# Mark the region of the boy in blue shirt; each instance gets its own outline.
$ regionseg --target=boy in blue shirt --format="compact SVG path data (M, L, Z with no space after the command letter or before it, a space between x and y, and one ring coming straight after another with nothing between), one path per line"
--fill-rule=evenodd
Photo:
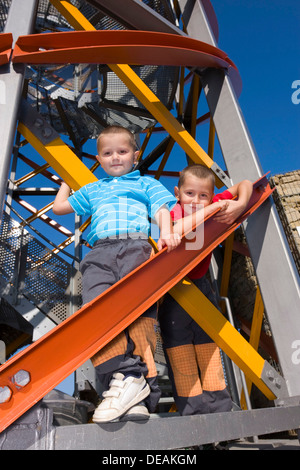
M86 185L70 196L70 187L63 182L54 202L53 213L60 215L74 212L79 215L91 215L91 230L87 239L93 247L81 262L83 305L91 301L150 257L152 248L148 242L150 224L149 217L155 219L160 229L158 249L167 246L168 252L180 244L180 236L174 236L170 210L176 202L175 197L153 178L141 176L138 170L132 171L137 160L138 152L133 134L128 130L119 126L110 126L102 131L97 141L97 158L108 177ZM92 358L97 374L104 388L103 400L94 412L93 422L107 422L117 419L147 418L150 411L154 411L160 395L158 386L156 369L153 357L156 339L154 327L156 320L156 308L152 307Z

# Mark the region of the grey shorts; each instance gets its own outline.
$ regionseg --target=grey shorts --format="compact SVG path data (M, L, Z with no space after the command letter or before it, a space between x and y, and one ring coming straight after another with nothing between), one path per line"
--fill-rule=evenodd
M82 274L82 296L83 304L90 302L126 275L144 262L149 259L152 250L151 246L146 239L141 238L137 239L132 238L120 239L109 239L98 240L90 251L84 258L80 264L80 270Z

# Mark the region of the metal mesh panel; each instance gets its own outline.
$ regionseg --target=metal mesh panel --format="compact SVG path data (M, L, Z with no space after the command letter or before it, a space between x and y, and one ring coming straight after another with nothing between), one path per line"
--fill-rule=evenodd
M16 268L17 254L20 249L21 243L21 237L19 236L20 232L12 219L5 213L0 229L0 271L2 276L7 282L11 282L14 286L14 277Z
M48 0L39 0L37 11L36 28L43 30L50 30L56 31L58 27L62 31L67 28L71 28L68 22L58 11ZM83 2L74 2L70 2L74 4Z
M170 22L175 23L175 19L173 13L173 12L170 7L170 1L168 0L143 0L143 4L144 3L165 18L170 21Z
M53 253L5 213L0 230L0 272L2 276L12 288L17 290L17 295L22 295L29 300L45 314L58 323L65 319L70 313L69 304L75 299L70 299L70 283L71 277L75 275L75 271L71 265L61 258ZM80 300L77 295L76 303L80 305Z
M11 4L11 0L1 0L0 5L0 32L3 32L6 22L8 14L9 9Z
M72 140L79 144L83 140L96 138L102 128L108 124L120 124L136 133L155 125L156 121L151 116L117 76L105 68L87 64L38 67L27 67L27 77L29 81L28 92L28 100L47 120L59 133L69 135L73 133ZM141 66L133 68L139 76L167 108L171 108L178 81L178 67ZM71 26L57 10L46 0L40 0L38 6L36 25L37 32L71 30ZM99 11L83 1L73 0L72 2L93 25L98 30L126 29L123 25L108 16L103 16ZM163 16L174 22L173 16L168 1L148 0L145 3Z

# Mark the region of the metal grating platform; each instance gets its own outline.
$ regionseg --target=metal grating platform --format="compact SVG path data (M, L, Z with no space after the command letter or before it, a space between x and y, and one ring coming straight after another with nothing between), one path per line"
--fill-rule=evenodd
M75 304L80 305L80 295L75 296L77 299L70 299L69 287L72 277L77 273L72 266L57 255L53 253L39 241L35 238L17 222L11 218L8 214L4 213L3 220L0 231L0 271L2 279L7 283L6 296L16 302L22 295L26 298L57 324L66 319L70 314L70 304L75 300Z

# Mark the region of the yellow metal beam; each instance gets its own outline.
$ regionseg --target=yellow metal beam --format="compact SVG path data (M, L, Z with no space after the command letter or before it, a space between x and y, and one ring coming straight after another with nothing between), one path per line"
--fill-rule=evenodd
M128 65L107 64L141 102L170 135L180 146L191 159L195 163L201 163L211 168L214 162L194 139L160 101L156 96ZM219 186L224 184L218 181L216 186Z
M178 114L181 120L182 116L183 118L184 100L184 86L185 76L184 71L185 73L185 68L183 67L182 66L180 70L179 87L179 91L178 110Z
M191 130L191 134L194 139L196 138L197 117L198 101L199 101L200 91L200 79L198 75L194 75L192 85L192 94L193 98L192 103L192 109Z
M16 186L19 186L34 177L41 173L43 171L49 168L51 166L47 163L46 163L38 169L34 170L26 175L25 175L14 182L15 187Z
M210 118L209 138L208 145L208 154L213 160L214 152L215 134L215 127L212 118Z
M264 310L264 306L259 286L257 286L256 296L253 314L249 343L257 352L258 349L262 326ZM241 399L241 406L244 410L247 408L245 398L244 392L242 390ZM246 376L246 382L249 396L251 392L252 384L250 379Z
M220 290L220 296L223 297L227 297L228 295L228 290L230 275L231 268L232 254L234 238L234 232L226 239L225 244L225 248L223 264L221 283ZM223 312L225 312L225 302L221 299L220 305Z
M185 279L172 288L169 292L177 302L203 329L212 339L232 360L261 391L267 397L272 401L276 398L272 391L267 387L261 378L265 361L257 352L242 336L196 286L190 281Z
M139 151L138 158L138 162L140 162L142 158L146 148L149 142L151 136L153 132L153 128L155 127L151 127L151 128L147 130L146 137L145 137L143 142Z
M23 136L51 166L72 189L75 190L88 183L96 181L98 180L93 174L67 145L58 137L57 137L47 144L43 144L21 121L18 126L18 130Z
M262 326L264 310L264 306L259 286L257 286L256 297L255 302L252 322L249 343L257 350L258 350L259 342L260 339Z
M44 207L38 210L32 215L25 220L25 221L20 223L20 226L26 226L26 224L30 224L35 220L43 215L48 211L52 209L53 203L54 202L50 203Z
M159 179L160 178L166 164L170 154L173 148L175 141L172 139L171 138L168 144L164 155L161 161L158 169L155 175L155 179Z

